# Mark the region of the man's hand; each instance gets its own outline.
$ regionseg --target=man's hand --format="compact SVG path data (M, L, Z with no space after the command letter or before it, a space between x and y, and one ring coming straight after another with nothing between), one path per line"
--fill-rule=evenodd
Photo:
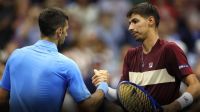
M107 70L98 70L94 69L94 76L92 78L92 83L96 86L97 86L101 83L99 82L104 82L108 83L109 81L109 75Z

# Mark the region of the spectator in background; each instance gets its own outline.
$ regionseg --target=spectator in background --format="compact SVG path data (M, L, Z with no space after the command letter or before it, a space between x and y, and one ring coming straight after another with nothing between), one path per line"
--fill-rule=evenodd
M81 24L85 27L94 27L97 21L98 13L98 9L95 3L94 5L90 0L74 0L76 1L72 3L67 5L66 9L67 11L70 15L73 14L75 18L78 18L81 22Z
M15 11L15 5L13 1L11 0L2 0L0 3L0 50L4 49L7 44L13 39L14 31L15 30L14 27L15 13L14 9Z
M41 8L39 6L35 5L36 6L31 6L28 12L28 14L24 21L25 22L22 22L16 30L15 39L19 41L17 42L20 42L20 47L31 45L33 44L40 39L40 33L37 18L38 20L39 13L41 10Z

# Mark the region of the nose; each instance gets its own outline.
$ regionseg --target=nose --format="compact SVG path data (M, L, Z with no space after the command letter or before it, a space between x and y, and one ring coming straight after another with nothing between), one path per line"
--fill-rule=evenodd
M135 30L134 29L134 26L132 22L129 26L128 30L131 31Z

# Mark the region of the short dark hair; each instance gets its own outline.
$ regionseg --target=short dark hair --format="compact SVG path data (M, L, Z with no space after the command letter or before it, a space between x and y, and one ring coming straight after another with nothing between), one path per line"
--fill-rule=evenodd
M156 8L156 7L151 4L147 2L143 2L143 3L138 4L134 6L133 7L132 9L128 11L127 16L129 19L132 15L133 14L138 14L142 16L142 17L146 17L153 16L155 19L155 23L157 28L158 26L160 21L160 17L158 12Z
M68 20L68 16L59 8L53 7L55 8L47 8L42 11L39 16L39 20L38 20L41 33L46 36L50 36L54 35L55 32L57 28L62 27L64 27L66 24L66 20Z

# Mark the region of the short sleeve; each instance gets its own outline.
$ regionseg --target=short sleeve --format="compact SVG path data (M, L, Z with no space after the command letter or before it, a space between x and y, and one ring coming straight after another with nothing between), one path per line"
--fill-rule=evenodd
M186 76L193 73L191 68L189 64L188 63L187 58L182 50L174 43L169 43L171 44L167 45L165 51L166 49L166 55L165 53L166 57L165 55L166 59L166 64L168 72L176 77L177 77L181 80Z
M70 94L76 102L79 102L86 99L91 95L86 86L83 80L80 70L77 65L78 64L73 63L71 66L71 68L68 72L68 74L72 77L69 80L69 86L68 90Z

